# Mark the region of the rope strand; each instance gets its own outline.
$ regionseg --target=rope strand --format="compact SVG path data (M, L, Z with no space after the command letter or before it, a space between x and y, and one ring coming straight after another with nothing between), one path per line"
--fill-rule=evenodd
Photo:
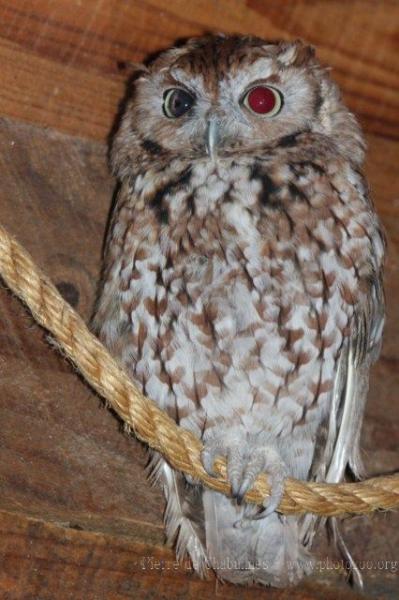
M230 495L230 486L226 477L226 463L219 458L214 465L220 477L212 477L204 470L200 457L202 446L200 441L190 432L181 428L151 400L145 397L135 386L128 376L97 338L91 334L83 320L63 299L53 284L36 266L30 256L16 240L0 225L0 274L7 285L27 306L37 322L51 333L62 352L70 359L94 390L100 394L115 411L131 428L139 439L163 455L172 467L193 477L212 489ZM312 512L319 515L332 516L349 513L363 514L379 509L399 508L399 474L390 476L379 477L356 483L327 484L287 479L284 494L278 510L285 514ZM259 504L270 494L266 475L261 475L246 496L246 501Z

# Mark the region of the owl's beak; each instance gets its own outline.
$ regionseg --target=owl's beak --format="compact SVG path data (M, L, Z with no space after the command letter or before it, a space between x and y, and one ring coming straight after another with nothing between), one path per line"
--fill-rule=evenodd
M217 153L217 146L219 139L219 121L215 119L210 119L207 126L205 142L206 148L207 153L212 160L216 159Z

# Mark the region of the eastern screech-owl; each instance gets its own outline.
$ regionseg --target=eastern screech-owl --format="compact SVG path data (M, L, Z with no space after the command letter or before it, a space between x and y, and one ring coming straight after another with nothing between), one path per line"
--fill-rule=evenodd
M254 37L212 36L188 41L184 46L164 52L138 74L111 149L112 164L120 185L109 233L102 284L94 323L101 339L124 365L137 385L178 423L201 438L204 445L203 464L210 473L216 456L226 457L233 499L208 490L172 470L160 456L153 456L154 473L162 483L167 502L165 521L168 540L175 540L179 557L188 552L198 573L211 566L221 578L237 583L259 582L279 586L296 582L311 569L309 550L316 524L314 517L280 516L276 511L286 476L309 480L340 481L348 468L356 477L360 473L359 437L368 385L368 370L379 351L383 322L382 267L385 242L361 171L365 146L357 122L342 102L336 85L316 59L313 50L300 42L269 43ZM246 504L242 498L260 472L268 473L273 495L264 508Z

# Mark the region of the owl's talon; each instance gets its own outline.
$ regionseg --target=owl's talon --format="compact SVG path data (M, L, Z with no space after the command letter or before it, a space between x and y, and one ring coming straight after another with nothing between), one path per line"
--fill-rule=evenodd
M240 490L237 492L235 494L232 486L232 491L233 495L236 499L238 505L240 505L242 504L244 499L245 494L246 493L241 491L241 487Z
M262 510L249 518L252 520L257 520L265 518L272 513L276 511L281 501L284 491L284 486L285 480L288 474L285 464L282 461L279 455L275 451L274 456L271 452L268 457L268 462L265 463L264 472L268 473L268 480L270 488L270 496L266 499Z
M217 476L217 474L214 469L213 467L216 456L216 454L217 453L206 450L204 450L201 455L203 466L205 470L208 474L209 475L213 477Z
M246 460L246 455L242 445L237 443L230 447L227 453L227 477L230 483L232 496L237 498L240 492L243 471Z
M279 504L283 495L284 481L287 474L285 466L276 450L272 447L264 446L266 447L256 448L243 471L243 479L236 497L238 505L242 503L246 494L253 486L259 473L268 473L271 494L261 511L257 510L254 514L245 514L246 518L255 520L263 518L275 511Z
M269 515L274 512L277 507L279 503L278 501L276 504L274 502L272 505L268 504L265 508L259 510L256 514L246 517L250 520L260 520L265 518Z
M214 469L214 462L218 456L226 456L227 451L226 451L223 443L218 439L212 439L207 444L206 442L201 454L201 458L204 468L211 477L217 477L218 473Z
M258 514L261 509L258 505L248 503L248 504L245 505L243 515L243 519L246 521L250 520Z
M275 448L266 444L261 446L258 438L243 440L237 437L222 436L217 438L211 438L206 442L202 455L202 460L205 470L212 476L216 475L212 465L217 456L225 456L227 463L227 477L231 486L231 493L238 505L245 503L245 495L253 486L259 474L264 473L268 475L271 492L271 495L267 498L263 507L250 504L245 505L242 519L237 520L236 526L240 527L239 523L243 519L254 520L263 519L276 510L281 500L284 488L284 481L287 475L287 470L279 454Z

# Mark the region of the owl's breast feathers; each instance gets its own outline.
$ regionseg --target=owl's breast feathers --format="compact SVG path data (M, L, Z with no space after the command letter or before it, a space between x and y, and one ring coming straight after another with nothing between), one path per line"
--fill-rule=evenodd
M109 239L108 265L97 317L101 337L122 360L142 389L182 424L200 435L204 430L240 420L246 427L267 430L274 437L296 434L311 438L328 410L338 358L360 309L367 301L383 258L383 237L360 174L343 158L310 141L301 147L293 135L276 148L242 157L234 156L215 162L203 160L192 164L174 159L169 165L138 176L133 186L123 186Z

